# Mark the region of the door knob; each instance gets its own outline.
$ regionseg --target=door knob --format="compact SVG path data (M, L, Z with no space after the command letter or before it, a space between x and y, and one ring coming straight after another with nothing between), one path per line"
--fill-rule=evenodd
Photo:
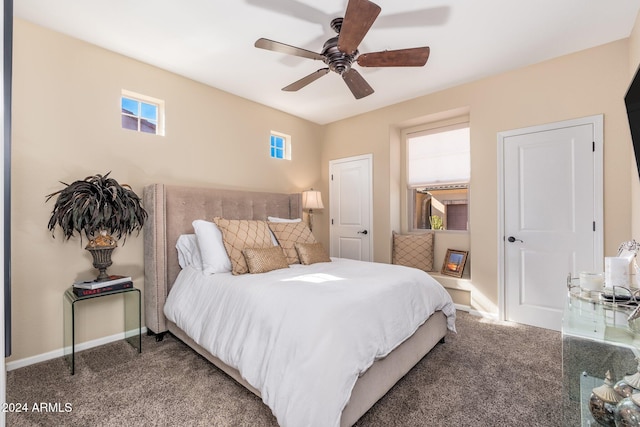
M515 238L516 237L510 236L509 236L507 240L512 243L518 241L522 243L524 243L523 240Z
M365 229L366 230L359 231L356 233L366 235L368 234L368 231Z

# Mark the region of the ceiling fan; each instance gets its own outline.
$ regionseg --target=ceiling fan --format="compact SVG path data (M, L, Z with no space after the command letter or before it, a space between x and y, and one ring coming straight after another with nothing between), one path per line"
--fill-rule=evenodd
M325 41L321 54L312 51L263 38L258 39L255 43L255 47L300 57L323 61L328 66L318 70L283 88L282 91L296 91L306 86L331 71L339 73L357 100L373 93L373 89L360 74L352 66L354 62L363 67L425 66L430 52L430 47L422 47L360 54L358 50L359 45L376 19L382 8L368 0L349 0L344 18L336 18L331 21L331 27L338 35Z

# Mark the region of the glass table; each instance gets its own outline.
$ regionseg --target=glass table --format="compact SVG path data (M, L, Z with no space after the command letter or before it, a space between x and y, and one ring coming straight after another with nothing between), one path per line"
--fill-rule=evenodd
M636 357L640 355L640 335L633 332L629 327L627 318L636 307L603 301L599 293L592 297L587 295L579 288L577 279L568 279L568 290L563 315L562 334L563 426L597 426L590 413L588 404L592 389L603 384L605 373L610 370L614 382L637 372L638 364Z
M64 356L70 368L72 376L75 372L75 361L76 341L75 336L76 304L89 300L97 298L109 297L116 298L115 295L120 295L124 300L124 331L125 340L141 353L142 347L141 343L142 339L141 330L141 301L140 290L135 287L117 290L86 296L79 297L73 292L73 288L69 287L65 292L63 297L64 313Z

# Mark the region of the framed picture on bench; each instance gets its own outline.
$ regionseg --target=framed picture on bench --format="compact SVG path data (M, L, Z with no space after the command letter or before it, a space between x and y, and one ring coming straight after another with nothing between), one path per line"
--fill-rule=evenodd
M468 254L468 251L464 251L451 249L448 249L442 266L441 272L442 274L460 278L462 277Z

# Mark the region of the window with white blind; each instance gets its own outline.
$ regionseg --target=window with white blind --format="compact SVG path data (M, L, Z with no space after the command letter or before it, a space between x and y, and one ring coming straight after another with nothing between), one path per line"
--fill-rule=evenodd
M469 199L468 194L470 178L470 135L468 122L449 125L405 133L407 168L407 183L409 190L411 224L413 229L456 230L468 230L468 217Z

